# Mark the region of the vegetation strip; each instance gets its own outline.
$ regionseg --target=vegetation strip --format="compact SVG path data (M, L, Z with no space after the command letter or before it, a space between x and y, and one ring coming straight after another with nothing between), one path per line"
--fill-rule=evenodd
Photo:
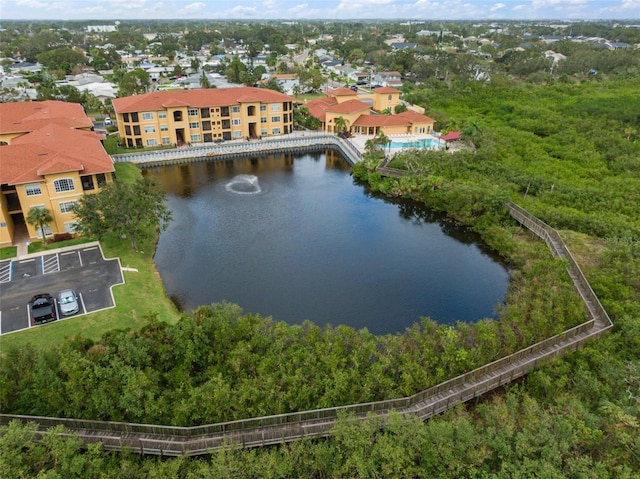
M238 444L248 447L272 445L308 437L328 436L336 421L343 413L363 420L371 413L385 415L393 411L426 419L519 378L539 365L541 361L577 349L590 339L595 339L611 328L613 324L557 231L511 202L508 207L512 216L545 241L553 256L570 259L567 269L586 307L589 317L587 322L515 353L409 397L264 417L193 427L178 427L18 415L0 414L0 424L8 424L13 420L36 423L40 428L35 432L42 437L49 434L48 428L63 425L87 444L99 442L108 450L130 449L141 454L153 454L166 456L199 455Z

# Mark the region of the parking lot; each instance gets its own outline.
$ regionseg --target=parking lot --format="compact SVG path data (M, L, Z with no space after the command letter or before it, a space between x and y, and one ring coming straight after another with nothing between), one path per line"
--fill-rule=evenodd
M115 307L112 291L113 286L124 283L119 258L105 259L98 242L46 252L17 259L4 260L0 262L0 335L32 327L28 302L35 294L48 293L55 297L61 290L74 289L78 296L80 311L72 316L61 316L59 308L56 303L58 320Z

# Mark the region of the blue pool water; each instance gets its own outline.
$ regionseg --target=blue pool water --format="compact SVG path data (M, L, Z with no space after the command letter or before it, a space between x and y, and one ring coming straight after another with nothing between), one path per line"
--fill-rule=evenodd
M441 147L445 144L439 140L431 138L409 142L403 142L393 141L387 145L387 148L394 149L421 148L437 148Z

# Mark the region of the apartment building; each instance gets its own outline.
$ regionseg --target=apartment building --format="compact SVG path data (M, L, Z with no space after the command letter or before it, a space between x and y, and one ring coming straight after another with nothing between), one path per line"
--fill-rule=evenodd
M87 117L81 105L57 101L0 103L0 248L14 244L17 237L34 240L42 236L41 230L27 223L25 219L30 209L37 206L44 207L51 213L53 220L44 228L46 236L74 231L77 221L71 209L84 194L97 192L102 184L112 181L114 169L112 158L105 151L101 142L101 135L94 134L92 120Z
M287 134L293 131L293 106L296 99L273 90L250 87L231 88L161 91L115 99L113 104L120 137L127 147L151 147L165 145L176 145L209 143L218 141L240 139L252 139Z

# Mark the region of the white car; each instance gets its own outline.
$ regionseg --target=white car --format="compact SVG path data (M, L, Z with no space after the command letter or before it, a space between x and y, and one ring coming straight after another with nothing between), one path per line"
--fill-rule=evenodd
M58 304L60 311L60 315L67 316L78 313L80 309L79 306L79 301L77 296L75 292L70 289L61 291L58 295Z
M112 121L110 117L108 117L108 116L104 118L104 124L105 126L109 126L112 125Z

